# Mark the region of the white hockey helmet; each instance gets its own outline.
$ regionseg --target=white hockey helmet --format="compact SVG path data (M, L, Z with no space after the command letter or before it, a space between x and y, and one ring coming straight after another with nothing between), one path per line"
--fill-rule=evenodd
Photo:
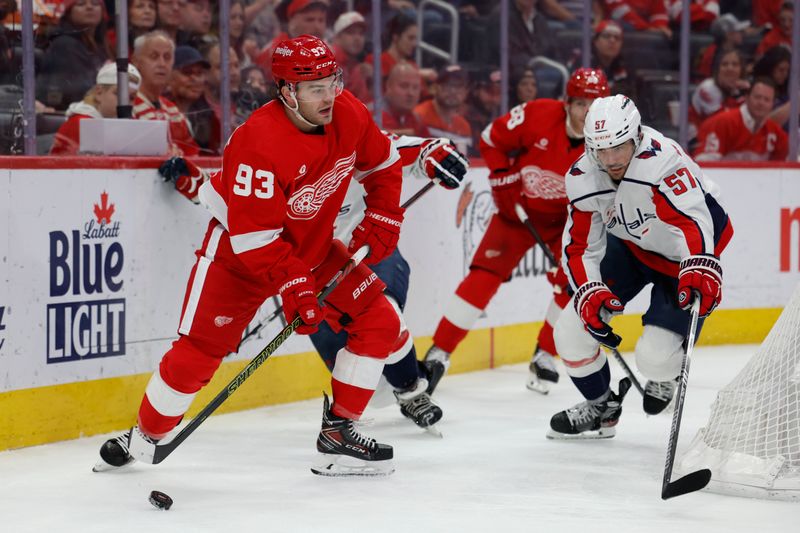
M584 127L585 147L588 156L596 161L596 150L615 147L632 138L637 149L640 140L641 124L641 118L640 113L631 99L623 95L615 95L596 99L591 105L586 118Z

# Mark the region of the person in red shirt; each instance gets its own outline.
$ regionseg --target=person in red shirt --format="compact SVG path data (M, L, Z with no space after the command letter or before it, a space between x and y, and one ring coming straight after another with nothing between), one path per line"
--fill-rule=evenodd
M698 146L693 156L698 161L733 160L762 161L768 160L777 161L784 161L788 153L788 136L776 122L768 118L773 108L775 93L775 84L770 78L758 78L754 82L743 104L738 108L722 112L707 120L700 129L698 136Z
M146 120L166 120L169 124L168 131L171 155L199 155L200 149L192 136L188 121L173 102L163 96L169 82L174 61L175 44L162 30L156 30L136 38L132 61L141 73L142 79L140 87L133 102L132 116L137 119Z
M367 64L362 61L366 40L365 34L366 30L366 22L363 16L355 11L349 11L339 16L334 24L333 31L333 49L338 62L343 68L345 88L351 92L360 100L365 103L371 102L373 98L371 89L366 82L371 76L372 70L371 65Z
M792 45L792 29L794 13L794 7L792 2L786 1L781 6L778 16L779 24L766 33L759 44L756 50L756 58L760 58L765 51L775 46L784 46L791 49Z
M416 63L414 58L419 39L419 31L416 19L401 13L389 20L387 31L388 37L388 47L380 54L381 64L381 77L384 83L395 64L402 61L410 63L417 68L424 81L432 81L436 75L433 69L421 69ZM365 63L373 65L373 55L369 53L365 59ZM426 96L426 90L423 85L422 94Z
M421 81L419 72L415 66L406 62L399 62L392 68L386 80L384 98L385 107L382 112L382 128L386 131L399 135L410 135L420 137L431 137L429 130L414 112L415 106L419 103L421 88Z
M563 177L572 164L584 151L583 129L585 116L593 99L611 94L605 74L599 69L580 68L572 75L567 84L565 100L539 99L519 105L486 127L481 137L480 151L491 173L489 181L497 211L492 217L485 234L473 257L469 273L458 287L434 333L433 345L424 357L429 373L429 391L433 391L449 365L449 357L487 306L503 282L507 280L523 256L537 242L517 216L516 205L521 207L557 260L561 257L561 239L567 216L567 198ZM554 289L554 297L547 312L545 323L539 334L527 387L546 394L550 385L558 381L558 374L554 364L555 346L553 338L553 327L560 312L570 299L567 279L560 265L553 265L547 276Z
M749 87L749 83L744 77L744 60L740 50L732 49L719 55L713 69L713 77L706 79L698 85L691 97L691 104L689 110L689 120L690 124L689 133L690 139L694 139L701 124L708 118L718 112L736 107L744 100L744 93Z
M286 23L286 31L279 34L258 53L254 61L262 68L268 80L272 81L271 66L272 53L279 42L302 35L311 35L323 39L327 26L327 12L329 5L329 0L282 0L275 9L276 16L282 23Z
M672 32L670 28L665 0L602 0L604 18L611 18L625 23L634 29L640 31L653 31L663 33L668 39L672 37Z
M726 14L721 16L712 23L710 32L714 38L714 42L702 50L697 62L697 66L695 74L701 79L711 77L715 60L719 55L733 49L738 49L742 46L744 39L744 30L750 27L750 21L739 21L733 14Z
M440 70L436 81L432 87L433 99L427 100L414 107L414 112L428 128L433 137L445 137L451 139L462 153L467 153L472 144L472 130L470 124L463 116L465 109L469 86L469 78L465 70L460 65L449 65Z
M156 444L179 423L198 391L207 384L226 355L237 349L244 330L266 298L281 295L285 317L300 335L312 334L324 319L333 330L348 332L347 346L338 352L332 374L333 404L325 394L322 427L316 443L321 459L311 470L320 475L390 475L393 448L362 436L354 426L374 392L385 364L406 355L413 343L401 316L383 294L384 285L366 265L379 262L393 252L398 242L404 211L400 206L402 171L400 157L390 140L378 129L365 106L343 89L341 72L328 45L314 36L301 36L278 44L271 64L280 97L258 109L232 135L223 151L222 168L200 187L199 199L212 215L198 259L190 275L178 331L180 335L152 375L139 410L137 427L102 445L97 471L123 466L137 459L152 462ZM350 180L355 178L364 186L366 210L360 224L353 230L349 248L333 238L334 223L340 211ZM368 246L368 257L344 278L321 305L316 296L356 251Z
M74 155L78 153L80 148L80 121L86 119L117 118L118 97L117 92L117 68L115 63L107 63L99 71L96 77L96 85L89 90L83 100L71 104L66 111L67 121L62 124L55 135L54 142L50 150L50 155ZM129 82L129 95L136 95L141 79L141 75L133 64L129 64L128 68Z

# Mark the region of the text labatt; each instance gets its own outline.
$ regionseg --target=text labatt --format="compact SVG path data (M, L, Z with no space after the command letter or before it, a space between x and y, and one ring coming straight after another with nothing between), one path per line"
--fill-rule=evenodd
M104 191L101 195L101 204L94 206L94 218L85 223L83 231L73 230L69 232L52 231L49 235L50 298L57 301L47 305L47 363L53 363L112 356L123 355L125 350L125 298L111 298L123 289L122 275L124 264L124 254L122 244L115 240L120 234L120 221L110 221L114 211L114 204L108 204L108 196Z

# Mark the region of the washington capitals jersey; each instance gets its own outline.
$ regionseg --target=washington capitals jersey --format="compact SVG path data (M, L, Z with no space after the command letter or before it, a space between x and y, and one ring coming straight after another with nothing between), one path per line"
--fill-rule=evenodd
M364 187L357 181L353 180L350 184L335 223L334 237L346 244L350 241L354 229L362 219L366 208ZM397 150L401 160L404 185L410 185L406 189L416 192L412 184L413 181L425 183L428 179L417 170L416 163L422 148L429 139L412 136L399 136L393 133L383 132L390 139Z
M520 174L527 208L532 211L552 213L564 212L567 202L563 176L585 148L581 140L572 140L567 136L566 125L567 115L562 100L539 99L518 106L486 127L481 136L480 148L481 154L490 170L506 169Z
M400 213L401 169L399 155L387 137L377 128L365 106L346 90L335 101L332 122L308 134L300 130L287 118L283 103L275 100L255 111L245 123L234 131L224 151L222 169L202 186L199 193L200 200L228 230L233 251L255 274L269 275L270 270L295 257L311 268L317 266L325 256L333 237L333 227L352 177L363 185L368 196L367 203L386 211Z
M569 199L568 219L563 236L563 265L574 289L589 281L601 281L600 263L605 253L607 233L623 240L635 257L654 270L677 278L680 261L690 255L707 254L718 257L734 233L728 216L718 202L718 188L704 177L701 169L676 142L647 127L642 127L643 137L622 180L617 184L588 156L584 155L571 167L566 177L566 186Z

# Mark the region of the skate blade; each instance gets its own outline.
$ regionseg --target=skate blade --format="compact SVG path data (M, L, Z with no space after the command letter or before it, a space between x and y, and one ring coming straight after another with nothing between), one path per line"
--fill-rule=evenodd
M383 477L391 475L395 470L392 460L378 461L366 461L347 456L334 454L319 454L318 460L311 468L312 473L322 476L331 477Z
M587 431L577 434L568 434L557 432L551 429L547 433L546 438L553 440L594 440L611 438L615 436L616 432L614 427L600 428L599 430Z
M423 428L427 433L431 435L439 438L443 438L443 434L441 432L436 426L435 424Z
M551 382L541 380L534 374L530 374L526 384L527 389L541 394L546 395L550 392L550 388Z
M107 463L101 458L97 463L93 466L92 471L96 473L121 470L128 467L134 462L133 458L122 466L114 466Z

